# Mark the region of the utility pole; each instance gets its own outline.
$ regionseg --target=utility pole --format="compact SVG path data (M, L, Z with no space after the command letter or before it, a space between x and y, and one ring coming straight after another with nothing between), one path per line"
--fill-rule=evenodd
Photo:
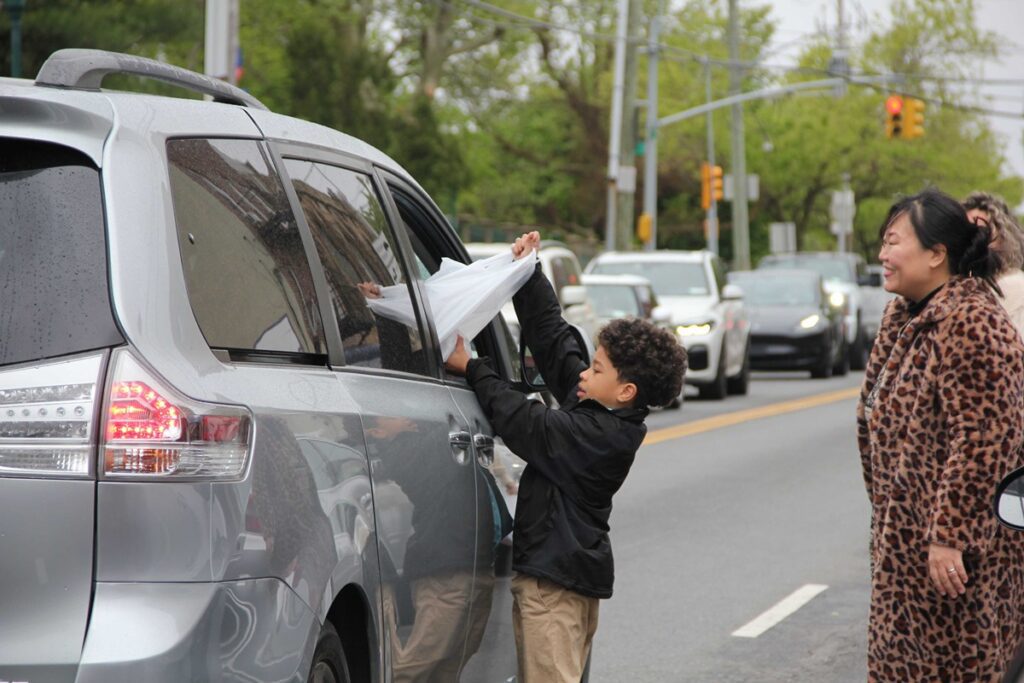
M644 245L646 251L657 250L657 158L658 108L658 66L659 54L658 41L660 29L660 22L663 2L658 8L650 23L647 54L648 62L646 124L644 155L644 181L643 214L650 230Z
M235 65L238 52L239 0L206 0L204 71L206 75L233 83L237 80Z
M636 182L635 151L637 140L636 131L637 116L636 97L638 62L638 32L641 4L640 0L630 0L629 4L623 88L623 115L621 121L620 148L620 169L617 185L618 196L617 200L616 243L618 249L627 251L632 249L634 230L634 213Z
M747 175L745 153L745 136L742 104L736 103L731 108L732 175L733 179L732 220L734 267L739 270L750 269L749 231L747 197ZM740 58L739 43L739 19L738 0L729 0L729 17L728 30L730 69L730 94L739 94L742 86L743 69L739 62Z
M712 253L719 254L719 228L717 214L717 199L713 188L710 193L710 202L706 217L707 223L707 247ZM706 116L707 130L707 159L711 169L716 166L714 143L713 111L709 109ZM709 61L704 60L705 72L705 82L706 98L709 105L712 101L712 87L711 66Z
M12 78L21 78L22 41L21 22L22 14L25 8L26 0L6 0L3 4L4 9L8 12L11 24L10 35L10 66Z
M609 130L609 159L607 173L607 193L605 239L605 249L612 252L615 248L616 234L617 204L621 131L623 108L623 87L628 19L630 0L618 0L618 11L614 66L613 88L611 108L611 120Z

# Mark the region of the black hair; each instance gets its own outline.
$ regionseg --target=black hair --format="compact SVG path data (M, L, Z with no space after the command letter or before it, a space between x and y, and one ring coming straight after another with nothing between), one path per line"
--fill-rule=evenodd
M892 205L884 222L879 231L880 238L884 238L885 232L900 215L907 215L918 240L924 248L928 249L940 244L945 246L951 274L983 279L996 291L995 277L1001 269L1002 264L998 256L990 247L993 234L990 226L976 225L969 221L965 209L958 201L935 188L928 188L915 195L903 198Z
M682 389L687 363L686 351L672 332L642 319L624 318L609 322L599 333L599 342L618 374L620 381L634 383L637 388L637 396L633 407L666 406L679 396Z

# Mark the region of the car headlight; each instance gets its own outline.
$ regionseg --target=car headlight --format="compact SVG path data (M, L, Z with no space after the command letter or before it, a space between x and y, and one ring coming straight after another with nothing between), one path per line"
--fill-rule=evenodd
M799 326L801 329L808 330L812 329L818 325L821 321L821 316L815 313L805 317L799 322Z
M713 321L704 321L706 322L679 325L675 328L677 333L681 337L687 337L704 336L710 334L714 325Z
M843 292L835 291L830 294L829 299L830 304L835 308L839 309L843 309L846 303L846 296Z

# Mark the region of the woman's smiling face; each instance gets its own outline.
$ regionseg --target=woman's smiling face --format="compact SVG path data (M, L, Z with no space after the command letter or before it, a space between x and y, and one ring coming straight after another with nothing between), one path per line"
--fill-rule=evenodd
M944 247L924 248L916 235L907 212L897 216L890 224L885 232L879 256L883 269L885 289L917 302L950 277Z

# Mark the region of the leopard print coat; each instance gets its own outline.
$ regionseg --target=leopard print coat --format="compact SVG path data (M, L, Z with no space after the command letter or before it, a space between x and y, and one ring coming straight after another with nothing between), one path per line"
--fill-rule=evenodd
M870 553L872 592L869 621L868 681L880 683L998 681L1024 634L1024 537L999 526L993 514L993 497L999 480L1020 464L1024 427L1024 345L993 293L979 279L954 277L915 318L911 316L905 299L890 302L868 364L857 413L859 449L872 512ZM966 594L955 599L944 598L933 587L928 574L927 549L930 542L961 549L969 576Z

